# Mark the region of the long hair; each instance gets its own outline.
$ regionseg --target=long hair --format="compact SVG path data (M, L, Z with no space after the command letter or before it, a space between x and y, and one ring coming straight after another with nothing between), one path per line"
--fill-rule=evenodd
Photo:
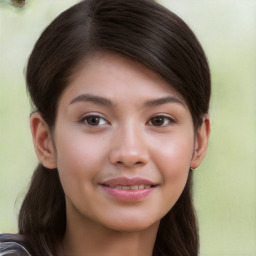
M192 116L195 130L201 125L203 115L208 112L211 89L210 72L206 57L202 48L196 37L184 21L167 9L151 0L88 0L75 5L58 16L45 30L36 43L28 62L26 76L27 88L36 111L39 111L50 128L54 129L57 111L58 99L68 84L73 74L81 61L98 52L113 52L118 53L144 64L169 83L171 88L177 91L184 98ZM36 255L57 255L55 249L65 232L66 222L64 193L60 183L57 170L50 170L39 164L35 171L27 194L23 202L19 215L19 233L29 250ZM161 221L154 248L153 256L198 256L199 244L197 221L193 206L191 193L192 171L191 170L185 187L180 197L174 206Z

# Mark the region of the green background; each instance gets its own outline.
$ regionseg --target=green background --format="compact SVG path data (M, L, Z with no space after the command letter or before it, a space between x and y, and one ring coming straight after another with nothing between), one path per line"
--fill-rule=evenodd
M186 21L198 37L207 53L212 73L212 81L213 91L210 111L212 123L212 131L208 153L204 163L194 172L194 197L199 220L201 247L201 256L256 256L256 102L256 0L225 1L173 0L165 1L159 1L173 11ZM26 93L23 73L27 59L37 38L49 22L58 14L78 1L72 0L29 0L24 9L18 9L9 4L7 0L0 0L0 174L0 232L16 232L18 211L32 173L37 161L33 148L29 127L30 104Z

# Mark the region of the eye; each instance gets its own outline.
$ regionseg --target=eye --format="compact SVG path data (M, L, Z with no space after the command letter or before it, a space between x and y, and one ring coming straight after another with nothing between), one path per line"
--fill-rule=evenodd
M159 116L155 116L150 119L148 123L149 125L159 127L164 127L169 126L174 123L175 123L175 120L172 118L167 116L161 115L157 115Z
M98 115L87 115L89 116L85 116L78 122L83 123L87 125L88 126L100 126L104 125L108 123L104 118Z

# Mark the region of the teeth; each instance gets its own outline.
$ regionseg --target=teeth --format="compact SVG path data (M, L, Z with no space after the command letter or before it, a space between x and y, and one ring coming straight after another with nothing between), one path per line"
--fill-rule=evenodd
M131 185L131 190L137 190L139 186L140 185L133 185L132 187Z
M126 186L120 185L114 186L106 185L106 186L118 189L129 190L135 190L142 189L146 189L151 187L151 185L147 185L142 184L138 185Z
M130 186L121 186L121 189L128 190L132 189L131 188Z

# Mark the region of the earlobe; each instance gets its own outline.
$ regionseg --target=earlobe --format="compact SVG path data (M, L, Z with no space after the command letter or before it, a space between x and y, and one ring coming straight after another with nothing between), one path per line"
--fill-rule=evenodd
M190 167L193 169L197 168L201 163L205 156L207 151L209 138L211 126L210 122L210 118L208 114L204 116L204 117L202 125L198 128L196 135L195 146L195 150L192 159Z
M55 154L54 147L50 130L48 126L44 120L39 112L35 112L31 115L30 120L30 126L32 134L33 140L34 145L36 153L41 163L47 168L51 169L55 169L56 167Z

